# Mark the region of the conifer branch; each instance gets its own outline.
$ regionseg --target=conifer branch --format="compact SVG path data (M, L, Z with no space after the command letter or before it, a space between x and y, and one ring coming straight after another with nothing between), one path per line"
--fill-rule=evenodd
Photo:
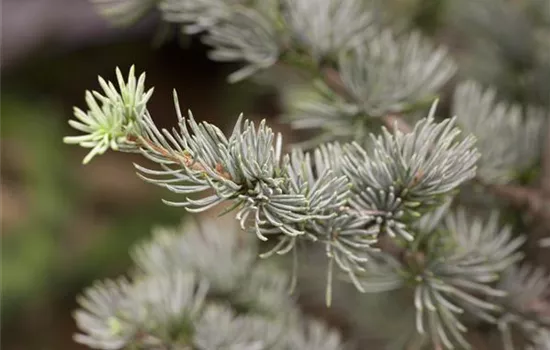
M206 168L196 161L188 154L184 152L173 152L155 143L151 140L141 135L128 135L127 140L146 150L159 154L163 157L183 167L186 167L198 172L205 172ZM231 175L224 170L222 165L219 163L214 166L215 172L221 177L231 181Z
M307 151L298 149L282 154L282 139L262 121L258 127L240 115L231 134L225 135L217 126L195 120L191 112L183 117L174 93L178 125L171 130L158 129L145 106L153 90L144 91L144 75L135 80L132 69L126 82L117 69L118 89L100 78L103 93L86 93L88 111L76 110L72 126L84 134L64 140L92 149L85 162L108 150L139 152L158 166L154 169L136 165L140 178L180 195L178 202L164 202L194 212L206 211L224 202L233 203L224 213L233 211L242 228L263 241L274 240L271 249L259 255L264 258L291 253L296 265L299 242L323 249L326 256L326 300L330 306L333 280L342 275L361 292L384 292L407 287L414 293L415 328L437 348L470 347L464 335L467 330L464 314L507 330L514 324L527 325L525 314L534 311L537 322L546 323L542 292L529 299L529 306L521 301L527 296L520 292L504 302L506 283L496 288L500 276L523 257L519 249L526 238L512 235L510 227L501 227L495 212L486 221L450 207L459 186L473 179L501 198L532 211L545 212L543 197L530 188L510 184L517 170L523 171L532 165L540 132L540 110L529 109L524 126L519 107L497 101L494 89L482 89L477 83L465 82L456 87L453 110L459 116L437 122L435 95L457 70L445 49L433 45L418 33L396 36L390 30L375 28L374 17L359 0L283 0L279 1L165 0L158 5L166 20L180 24L187 33L205 32L202 40L213 48L208 57L216 61L242 61L243 67L227 77L233 83L281 62L313 74L312 100L303 101L292 121L295 127L325 129L321 139L329 142ZM153 272L144 284L158 287L186 289L187 300L177 301L199 326L192 335L198 348L216 348L221 342L232 341L240 328L252 327L229 309L208 305L203 293L182 279L210 276L225 298L242 306L266 281L264 272L253 272L243 294L228 294L242 278L236 271L211 263L183 260L187 254L174 253L172 247L159 243L140 251L140 267ZM88 344L105 334L105 314L99 304L84 313L80 327L100 325ZM157 278L168 266L197 266L191 277L177 276L168 281ZM540 274L511 273L512 278L538 287L547 285ZM486 131L496 127L515 147L501 143L493 146ZM128 292L121 285L104 294L144 296L146 301L156 306L158 301L147 294ZM428 116L408 125L403 118L412 111L422 110L431 103ZM150 0L111 0L124 2L139 13ZM152 319L168 325L171 310L161 309ZM536 342L547 334L529 329L529 341ZM208 337L220 322L226 331L217 338ZM260 309L273 304L255 300L253 304ZM373 134L371 121L385 126ZM314 337L313 344L324 344L325 337ZM262 341L275 341L269 331ZM320 328L312 326L307 329L318 334ZM261 329L264 321L251 322ZM270 294L282 305L278 293ZM258 335L246 333L247 341ZM339 344L327 342L331 350ZM479 136L477 150L473 135ZM135 334L130 322L129 334ZM113 309L125 306L114 303Z
M477 177L476 182L481 185L492 194L504 199L514 206L520 209L527 209L530 213L539 217L542 215L550 221L550 212L542 210L547 200L544 199L546 191L544 185L544 179L550 178L550 175L546 176L546 174L550 174L550 165L543 167L542 183L543 191L538 191L524 186L511 184L491 184ZM347 100L351 98L343 83L337 70L331 67L320 68L319 74L323 77L325 82L333 91ZM408 133L412 131L411 126L401 117L397 114L386 114L381 119L389 130L397 130L404 133ZM545 149L546 151L543 158L543 164L550 163L550 143Z

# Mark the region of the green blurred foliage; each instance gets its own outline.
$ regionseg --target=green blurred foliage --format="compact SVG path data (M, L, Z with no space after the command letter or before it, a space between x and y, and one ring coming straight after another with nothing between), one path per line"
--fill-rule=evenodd
M66 171L67 165L62 152L59 152L59 138L63 134L52 116L54 109L49 106L40 106L34 101L21 99L15 96L7 96L2 96L2 140L13 140L15 147L24 147L18 152L26 158L18 160L25 163L15 179L24 189L29 206L24 219L13 227L3 230L2 265L2 302L5 306L3 316L9 316L23 300L33 295L38 295L47 287L49 278L54 272L56 263L59 259L56 241L59 241L63 223L70 217L72 209L71 202L74 198L74 181Z
M84 227L95 217L79 220L84 215L82 208L90 199L74 167L80 166L78 157L70 153L71 149L62 143L62 138L67 132L60 108L49 102L44 102L21 93L8 93L4 90L2 96L2 123L1 134L3 150L2 169L2 186L8 188L16 187L21 190L16 192L24 197L24 213L17 213L18 220L8 226L5 217L2 223L1 286L2 320L3 328L18 327L31 317L36 305L55 304L55 300L74 300L77 292L96 278L102 278L124 272L129 264L128 248L139 239L148 237L152 226L158 224L169 225L178 223L182 217L182 211L162 204L158 194L129 210L103 214L108 218L97 218L105 224ZM61 318L68 318L72 305L66 305L67 309L55 310ZM16 341L23 347L29 346L32 339L21 337ZM4 336L3 342L13 340L12 333ZM129 178L136 175L132 172L128 172ZM69 341L71 334L65 334ZM40 342L44 347L48 343Z

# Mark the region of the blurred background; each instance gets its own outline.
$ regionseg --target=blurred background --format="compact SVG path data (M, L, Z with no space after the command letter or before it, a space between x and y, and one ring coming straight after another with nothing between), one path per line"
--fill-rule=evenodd
M275 89L248 82L230 86L224 80L233 67L212 62L206 58L206 49L197 38L184 37L176 28L161 24L158 14L153 13L130 28L114 28L97 14L90 2L83 0L2 0L1 115L1 215L2 255L1 320L3 349L82 349L71 338L75 328L71 313L76 305L75 296L95 279L113 277L127 270L130 260L127 253L130 245L149 236L152 226L176 224L182 220L184 211L163 205L159 198L169 198L169 194L143 182L135 176L132 163L143 159L125 154L108 153L95 159L86 168L80 164L86 150L62 144L62 137L73 134L67 123L72 114L72 106L84 106L84 90L98 88L97 75L113 80L116 65L125 71L134 63L138 72L147 71L147 86L156 86L150 109L157 122L163 126L173 125L175 118L171 90L178 89L182 109L191 109L196 117L226 127L232 124L241 111L251 118L268 118L276 128L284 128L286 139L293 138L287 127L276 124L280 109ZM381 14L398 30L418 28L436 41L447 45L459 63L460 74L497 87L504 98L524 104L548 105L550 94L550 14L540 11L550 0L390 0L383 2Z

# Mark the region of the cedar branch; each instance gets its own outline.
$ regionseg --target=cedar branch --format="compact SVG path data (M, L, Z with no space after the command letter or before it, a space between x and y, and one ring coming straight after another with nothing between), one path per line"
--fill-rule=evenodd
M159 154L175 163L194 170L199 171L206 171L204 167L200 164L194 161L190 155L173 152L170 151L157 145L152 141L142 136L130 135L128 137L128 141L136 143L140 147L148 149L154 152ZM218 163L216 165L214 170L222 177L226 179L231 180L230 174L224 170L223 165Z
M550 197L550 122L548 122L547 133L548 133L543 161L542 194L538 191L534 189L519 185L503 184L499 185L486 183L476 178L476 181L484 186L490 192L497 196L506 200L515 207L523 209L527 209L533 214L538 216L542 214L546 202L543 195ZM341 96L349 100L351 97L345 87L337 70L331 67L326 67L321 69L322 76L328 87ZM381 118L389 130L398 130L404 133L412 132L412 127L397 114L389 114Z

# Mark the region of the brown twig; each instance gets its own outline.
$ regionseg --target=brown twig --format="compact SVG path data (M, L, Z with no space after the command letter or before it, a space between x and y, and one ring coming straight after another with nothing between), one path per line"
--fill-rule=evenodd
M538 189L524 186L509 184L504 185L502 184L491 184L482 182L478 178L477 182L480 184L491 193L501 198L507 199L509 203L520 209L528 210L532 214L541 214L547 202Z
M328 87L336 93L347 100L352 100L353 98L351 94L348 91L343 83L341 78L337 70L331 67L325 67L321 69L321 73L323 80Z
M394 114L385 115L382 119L387 128L391 130L398 130L404 133L407 133L412 132L412 127L405 122L399 115Z
M128 137L128 141L136 143L139 147L146 148L152 151L161 155L177 164L179 164L197 171L206 171L206 169L200 164L194 161L191 156L187 154L181 153L170 152L170 151L157 145L152 141L142 136L130 135ZM231 175L224 169L222 165L218 163L215 167L215 172L225 179L231 180Z

